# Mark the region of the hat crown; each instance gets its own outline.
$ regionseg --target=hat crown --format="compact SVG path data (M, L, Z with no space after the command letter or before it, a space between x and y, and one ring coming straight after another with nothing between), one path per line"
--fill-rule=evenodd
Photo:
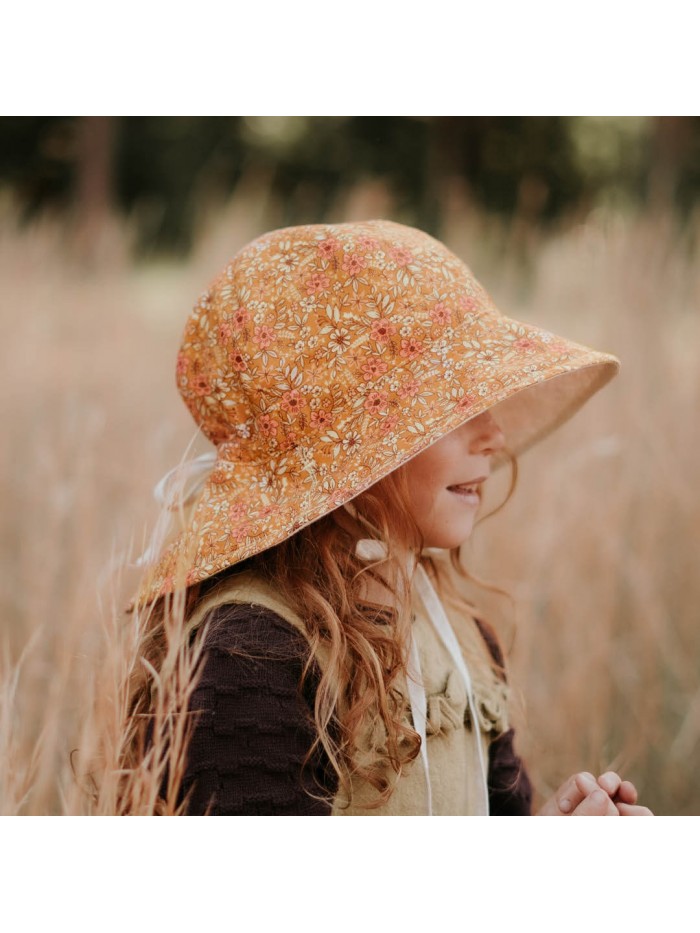
M414 394L419 362L423 371L418 382L425 383L425 357L431 358L436 376L444 356L445 331L451 337L469 313L496 310L465 264L442 244L421 231L387 220L283 228L257 238L241 250L195 306L187 325L178 360L178 389L201 430L214 444L245 448L245 458L255 458L272 449L292 449L301 432L308 440L325 435L325 428L342 426L347 432L370 432L379 417L390 415L391 397L399 387Z
M287 227L261 236L242 248L196 305L187 322L177 361L177 382L180 393L202 431L217 447L215 461L186 527L161 558L139 596L141 602L173 590L182 565L186 566L186 584L196 583L284 539L347 502L466 421L491 408L513 453L520 453L564 421L617 372L619 360L501 314L465 264L439 241L419 230L389 220Z

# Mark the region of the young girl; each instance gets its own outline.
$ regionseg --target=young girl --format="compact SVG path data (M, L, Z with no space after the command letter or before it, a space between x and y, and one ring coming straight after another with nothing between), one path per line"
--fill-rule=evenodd
M154 561L130 607L149 620L144 660L152 675L135 685L130 703L135 735L129 761L134 769L154 740L154 693L163 692L163 671L176 629L184 646L198 645L201 660L188 695L190 734L177 769L171 759L161 787L162 811L196 814L530 814L531 784L514 750L503 656L493 631L461 593L459 549L472 533L483 485L494 470L514 458L563 422L618 371L619 360L503 316L461 260L435 239L406 225L379 220L285 228L263 235L242 249L200 300L188 321L177 362L177 386L200 428L217 449L176 472L191 488L174 492L170 476L159 487L182 520L177 537L161 552L158 532L147 555ZM613 773L570 777L540 812L547 814L645 815L632 785ZM178 631L169 621L180 598L186 626Z

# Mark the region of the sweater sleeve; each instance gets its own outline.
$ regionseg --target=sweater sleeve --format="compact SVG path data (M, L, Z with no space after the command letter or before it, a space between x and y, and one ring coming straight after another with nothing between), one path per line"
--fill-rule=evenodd
M308 650L305 640L286 620L264 607L247 604L218 607L210 618L210 630L205 643L202 673L189 705L196 718L179 799L187 798L186 815L329 815L337 782L323 749L317 749L307 766L301 766L316 734L312 707L320 673L315 665L301 690L300 683ZM490 744L488 783L491 815L529 815L531 807L531 786L522 762L515 752L512 729ZM502 667L503 659L498 643L490 628L476 620L494 658Z
M315 800L309 794L334 796L328 760L322 749L316 751L310 762L302 769L302 764L316 736L313 714L313 700L319 675L316 667L301 690L302 669L309 650L304 639L288 622L269 609L249 604L219 606L210 617L210 630L205 641L202 674L190 702L190 709L196 716L180 798L189 796L185 811L189 815L329 815L331 802Z
M514 743L515 732L512 728L492 742L489 749L488 784L490 813L495 816L522 815L531 815L532 793L531 784L523 762L515 752ZM505 679L505 661L496 634L484 621L476 620L477 624L493 658L503 671L503 679Z

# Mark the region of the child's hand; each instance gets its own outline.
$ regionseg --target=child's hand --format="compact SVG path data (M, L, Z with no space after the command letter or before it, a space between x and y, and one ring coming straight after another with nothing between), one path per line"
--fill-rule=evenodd
M588 772L581 772L570 777L544 805L537 815L614 816L630 816L653 815L647 807L637 806L637 790L630 781L622 781L615 772L606 772L597 779Z
M620 815L625 816L651 816L654 814L646 807L637 805L638 794L634 785L628 781L622 781L615 772L607 772L598 778L598 785L605 790L615 804Z

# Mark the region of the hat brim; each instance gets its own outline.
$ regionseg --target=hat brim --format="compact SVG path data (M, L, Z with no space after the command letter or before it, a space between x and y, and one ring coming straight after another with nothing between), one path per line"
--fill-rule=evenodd
M571 417L582 405L617 373L621 364L615 356L597 351L504 317L540 338L545 334L546 343L536 342L525 352L517 352L508 363L499 363L496 385L492 379L482 397L465 369L464 396L445 401L441 410L427 410L421 419L407 409L404 428L399 415L393 430L364 442L356 454L344 452L342 482L336 480L331 469L321 477L299 475L291 481L278 462L279 473L270 474L262 484L253 463L230 463L220 456L205 483L191 520L143 578L139 591L127 606L128 613L178 588L195 584L279 543L344 504L426 449L451 431L490 408L504 433L508 447L516 456L523 453Z

